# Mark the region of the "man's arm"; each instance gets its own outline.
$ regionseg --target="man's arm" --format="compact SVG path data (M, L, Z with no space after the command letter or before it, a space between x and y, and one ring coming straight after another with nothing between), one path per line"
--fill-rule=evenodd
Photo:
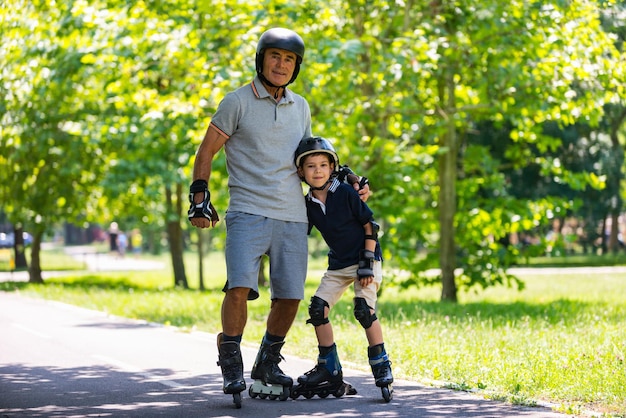
M202 180L206 181L208 186L210 178L212 166L212 161L215 156L224 145L227 139L214 125L210 124L198 149L194 163L193 172L193 181ZM213 215L210 220L205 217L196 217L190 218L192 225L202 228L207 228L214 225L220 220L211 204ZM196 192L193 196L193 200L196 205L202 203L205 197L204 193Z

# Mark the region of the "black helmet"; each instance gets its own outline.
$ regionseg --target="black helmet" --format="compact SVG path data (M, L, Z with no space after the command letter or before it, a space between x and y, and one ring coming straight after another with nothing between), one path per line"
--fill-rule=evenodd
M288 84L292 83L296 78L299 72L301 63L303 59L305 50L304 42L298 34L291 30L283 28L272 28L263 33L260 38L257 46L255 62L257 74L262 74L263 68L264 53L267 48L276 48L286 50L295 53L297 57L296 64L293 74Z
M335 150L331 144L327 139L320 137L309 137L301 140L296 150L294 159L295 165L299 168L302 162L302 158L307 155L317 153L326 153L330 155L334 163L335 172L339 170L339 159Z

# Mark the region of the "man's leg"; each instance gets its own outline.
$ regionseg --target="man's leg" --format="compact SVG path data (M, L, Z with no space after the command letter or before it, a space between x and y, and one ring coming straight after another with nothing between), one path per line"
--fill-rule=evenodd
M280 352L284 344L284 339L295 318L298 309L299 299L276 299L272 301L270 312L267 321L267 330L262 342L251 372L251 377L256 380L251 389L251 393L277 395L283 400L289 396L291 388L293 384L293 379L285 374L280 368L278 364L282 359Z
M225 335L234 337L242 335L247 321L247 306L248 296L250 289L240 287L236 287L226 291L222 304L221 313L222 328Z
M270 312L267 321L267 330L270 334L282 337L286 336L296 317L300 300L294 299L274 299L271 304Z
M223 332L219 333L217 340L218 346L218 365L221 367L223 379L223 392L233 394L233 400L239 409L241 406L240 393L247 387L243 376L244 368L240 345L243 333L247 320L247 302L250 289L242 287L236 287L225 291L221 309L221 319Z
M272 302L267 320L266 329L261 345L251 372L251 376L255 381L250 390L251 397L255 395L264 396L269 394L270 398L277 395L281 401L289 397L293 383L293 379L283 373L278 364L283 358L280 352L285 342L285 337L293 323L298 310L299 302L304 297L304 284L308 257L307 250L307 223L289 222L271 220L271 244L267 253L270 258L270 289Z
M249 292L248 288L237 287L226 291L221 308L221 312L223 332L219 334L217 340L219 356L218 357L218 365L222 368L223 384L223 389L224 393L232 394L238 397L234 401L239 408L241 404L239 393L245 390L246 386L243 374L243 361L240 348L241 339L247 319L247 296Z

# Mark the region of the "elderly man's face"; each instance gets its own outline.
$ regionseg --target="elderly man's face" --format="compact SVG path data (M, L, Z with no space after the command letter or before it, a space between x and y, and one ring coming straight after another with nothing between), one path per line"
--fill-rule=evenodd
M267 48L264 53L263 72L262 72L266 79L276 86L281 86L286 85L290 81L296 66L297 60L297 55L291 51L275 48Z

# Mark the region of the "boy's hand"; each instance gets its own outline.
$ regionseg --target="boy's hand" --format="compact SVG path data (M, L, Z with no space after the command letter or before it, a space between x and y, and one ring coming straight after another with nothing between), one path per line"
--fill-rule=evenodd
M366 287L372 283L373 283L374 279L374 277L372 276L367 277L359 278L359 282L362 287Z

